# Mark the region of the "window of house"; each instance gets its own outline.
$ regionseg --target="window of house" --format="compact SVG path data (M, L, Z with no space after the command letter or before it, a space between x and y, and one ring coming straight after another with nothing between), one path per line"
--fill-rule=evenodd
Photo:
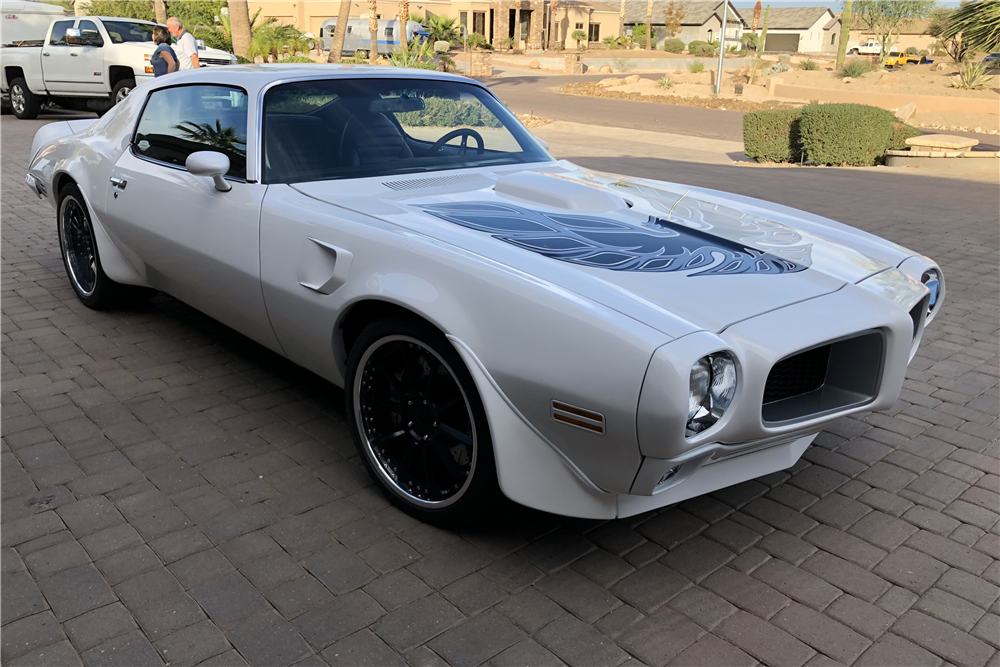
M351 34L353 26L349 25L348 24L347 30L347 34Z
M459 21L460 25L464 26L468 26L468 12L464 11L459 13Z
M707 31L707 41L710 42L714 41L714 36L713 29L712 31L711 29Z
M594 23L589 24L589 30L588 41L593 42L600 42L600 24Z
M200 151L214 151L224 153L230 160L230 169L227 175L238 178L246 178L246 153L248 108L246 91L238 88L214 85L189 85L158 90L151 93L140 118L132 143L133 152L140 157L182 167L190 154Z
M831 36L831 45L834 45L836 41L836 33L833 33Z
M581 30L584 28L584 24L582 23L576 23L575 25L575 29L577 30Z

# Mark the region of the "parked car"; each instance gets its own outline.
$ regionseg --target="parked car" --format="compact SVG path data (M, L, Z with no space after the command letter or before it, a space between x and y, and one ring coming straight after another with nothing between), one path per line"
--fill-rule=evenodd
M352 54L359 50L367 52L371 51L371 36L368 19L349 19L342 52ZM378 20L378 53L387 54L401 45L400 36L400 20ZM324 50L330 51L337 22L337 18L330 18L322 23L319 39ZM418 22L408 21L406 25L407 35L407 43L417 40L423 41L429 37L429 33Z
M907 64L925 64L933 61L922 55L912 55L897 51L891 51L886 58L884 65L888 69L892 69Z
M40 42L26 41L0 48L2 63L1 91L9 96L14 115L21 119L35 119L44 104L56 104L65 108L103 113L126 96L138 85L153 78L153 69L149 62L156 45L152 41L153 22L113 17L67 17L53 20ZM199 55L203 67L236 63L236 56L214 49L204 49L200 44Z
M467 78L414 69L277 64L182 72L141 85L101 120L46 124L33 139L27 185L53 207L69 283L85 306L116 307L161 289L344 389L346 415L362 461L387 496L412 515L436 523L473 519L502 497L549 512L588 518L627 517L793 466L818 433L845 415L892 407L927 324L940 310L945 291L940 268L929 258L841 223L773 203L694 186L605 174L554 159L488 88Z
M991 68L1000 67L1000 53L991 53L984 57L982 62Z
M881 55L882 51L882 44L876 40L870 39L862 43L858 41L849 41L847 47L847 55Z

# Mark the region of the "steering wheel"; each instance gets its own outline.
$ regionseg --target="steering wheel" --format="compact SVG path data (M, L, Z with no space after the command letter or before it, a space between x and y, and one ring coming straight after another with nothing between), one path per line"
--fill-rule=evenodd
M464 156L467 152L467 146L468 138L471 137L475 139L478 145L476 153L480 155L484 153L484 141L481 135L474 130L467 128L459 128L444 135L434 142L428 152L432 154L441 152L445 144L452 139L461 136L462 140L459 149L459 154Z

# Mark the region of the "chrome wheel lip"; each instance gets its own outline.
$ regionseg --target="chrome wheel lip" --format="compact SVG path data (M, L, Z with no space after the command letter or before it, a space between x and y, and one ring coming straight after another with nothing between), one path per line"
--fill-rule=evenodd
M19 114L24 112L26 104L24 92L20 86L13 86L10 92L10 99L12 108Z
M85 297L89 297L95 292L97 284L97 265L96 244L91 226L86 218L85 209L82 203L72 196L68 196L63 201L60 207L59 223L64 259L70 279L77 291ZM69 225L71 224L67 219L67 212L70 206L75 204L79 208L85 224L81 232L86 235L80 242L89 247L89 254L84 258L90 266L93 277L88 283L89 289L83 283L77 275L76 266L80 264L79 249L76 242L71 242Z
M475 417L468 397L451 366L434 350L418 339L403 335L388 335L377 340L367 349L359 362L352 388L355 421L365 454L379 478L396 495L409 504L424 509L443 509L459 501L466 493L475 475L478 459L478 441ZM391 342L405 342L417 345L435 358L447 371L461 394L471 424L472 436L472 456L468 476L462 487L447 499L439 501L429 501L414 496L401 487L383 467L371 444L363 425L361 398L361 389L365 368L372 355L381 347Z

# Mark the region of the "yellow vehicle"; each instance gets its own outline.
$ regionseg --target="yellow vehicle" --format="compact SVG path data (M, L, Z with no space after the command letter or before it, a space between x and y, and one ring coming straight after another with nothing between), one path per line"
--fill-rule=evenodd
M884 62L885 69L893 69L905 64L924 64L928 61L926 56L920 55L912 55L896 51L891 51Z

